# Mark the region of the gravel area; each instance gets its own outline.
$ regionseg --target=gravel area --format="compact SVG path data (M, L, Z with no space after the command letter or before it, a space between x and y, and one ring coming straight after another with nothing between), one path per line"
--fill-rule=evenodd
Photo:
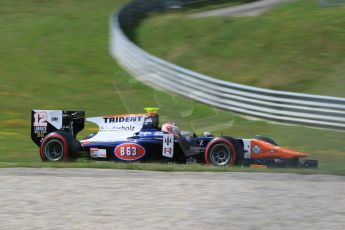
M345 177L326 175L311 175L256 173L216 173L204 172L200 173L135 171L102 169L47 169L8 168L0 170L0 211L1 229L137 229L323 229L345 229Z

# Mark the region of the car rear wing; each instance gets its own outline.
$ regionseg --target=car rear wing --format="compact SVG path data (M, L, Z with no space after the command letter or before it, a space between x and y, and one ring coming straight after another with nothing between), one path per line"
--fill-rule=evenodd
M46 135L52 132L57 131L64 131L70 133L76 137L77 133L81 131L84 127L85 119L85 111L76 111L54 110L32 110L31 121L31 137L33 141L36 145L40 146L41 142Z

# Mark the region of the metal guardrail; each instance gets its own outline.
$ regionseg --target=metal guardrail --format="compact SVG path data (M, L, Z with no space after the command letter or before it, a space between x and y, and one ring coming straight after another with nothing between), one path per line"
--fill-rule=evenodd
M338 6L345 5L345 0L319 0L320 5L323 6Z
M153 11L163 11L167 9L167 1L161 0L135 0L126 5L121 9L113 14L110 19L111 33L110 48L110 52L126 70L139 80L154 87L167 90L195 100L206 104L227 110L255 117L281 122L345 130L345 98L297 93L273 90L243 85L216 79L178 66L163 60L148 53L135 44L128 38L124 32L124 28L129 28L135 26L138 21Z

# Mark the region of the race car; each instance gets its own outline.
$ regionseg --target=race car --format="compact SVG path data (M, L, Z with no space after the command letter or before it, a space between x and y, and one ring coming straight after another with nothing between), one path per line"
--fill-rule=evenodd
M43 110L32 110L31 129L31 137L34 143L39 146L39 151L42 161L64 161L77 158L82 153L87 153L91 159L127 162L139 162L156 161L183 163L204 163L219 166L231 166L237 164L248 166L283 167L318 167L318 160L306 160L307 154L278 146L272 139L262 136L257 136L251 139L236 138L228 136L215 137L208 131L199 136L192 132L180 131L176 124L167 121L160 128L159 121L158 108L145 108L146 113L113 115L85 118L85 111ZM100 131L90 134L81 140L77 140L76 136L84 127L85 121L92 122L98 125Z

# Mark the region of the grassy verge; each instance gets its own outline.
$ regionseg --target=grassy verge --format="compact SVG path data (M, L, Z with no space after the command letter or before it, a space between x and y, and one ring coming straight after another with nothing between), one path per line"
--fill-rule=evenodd
M81 159L76 162L54 164L41 162L38 153L38 148L30 140L30 110L34 108L51 109L68 109L85 110L88 117L106 114L134 112L141 112L144 106L160 106L161 121L175 120L183 130L193 130L200 134L205 130L210 130L216 135L223 133L232 136L246 137L250 138L257 134L272 136L280 145L311 153L311 158L320 159L320 170L297 170L299 172L314 172L338 174L345 174L345 147L343 143L345 133L294 126L272 124L262 121L251 121L231 113L218 110L180 97L155 90L134 80L117 65L108 54L108 17L112 10L124 2L103 0L96 2L90 0L45 2L27 1L20 4L14 1L4 0L0 8L1 17L0 36L1 55L0 68L0 167L79 167L152 169L150 164L121 164L97 163ZM154 169L165 171L175 170L192 171L242 171L253 170L237 167L216 169L212 167L187 165L181 166L155 164ZM87 125L86 129L78 136L81 137L94 130L94 126ZM282 169L272 171L296 172L296 170Z
M230 81L267 88L345 97L343 87L345 83L345 48L344 44L345 36L345 6L333 7L322 7L317 0L303 0L280 6L258 17L225 17L193 18L188 10L186 11L155 15L146 19L136 31L134 39L140 46L152 53L172 62L196 71Z

